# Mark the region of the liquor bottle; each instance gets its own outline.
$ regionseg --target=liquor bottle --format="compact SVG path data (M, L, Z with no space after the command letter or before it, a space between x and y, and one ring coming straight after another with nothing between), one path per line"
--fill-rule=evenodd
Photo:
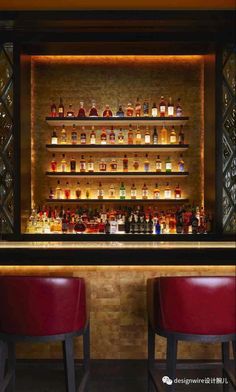
M72 172L76 172L76 160L72 157L70 161L70 171Z
M65 158L65 154L62 155L61 166L61 172L66 172L67 170L67 163Z
M149 106L148 101L144 101L143 106L143 115L146 117L150 116L149 115Z
M103 172L105 172L107 168L107 165L105 161L103 160L105 159L101 159L100 163L99 164L99 170Z
M92 129L90 135L90 144L96 144L96 134L94 128L94 126L92 126Z
M128 172L128 160L127 155L124 155L123 162L123 170L124 172Z
M67 142L67 134L66 130L65 125L62 125L61 133L61 137L60 140L61 144L66 144Z
M172 126L170 136L170 144L175 144L177 140L176 136L176 132L174 126Z
M108 219L106 220L105 229L105 234L110 234L110 223Z
M122 182L120 186L120 199L123 200L126 198L126 191L124 183Z
M170 173L172 170L172 164L169 156L168 156L165 163L165 168L167 173Z
M86 226L84 222L83 222L81 217L79 217L78 222L75 224L74 229L76 233L80 233L81 234L85 232L86 230Z
M100 181L99 184L97 191L97 198L99 199L103 199L104 195L104 191L101 183Z
M148 231L147 229L148 233L149 234L153 234L153 225L154 227L152 217L153 216L149 215L149 219L147 225Z
M62 199L62 190L60 186L60 181L57 181L57 186L55 191L55 195L56 199Z
M153 103L152 109L151 114L152 112L152 117L157 117L158 113L156 105L156 103Z
M130 232L130 217L131 216L127 215L125 217L125 227L124 229L126 230L124 230L126 234L129 234Z
M85 193L86 199L90 199L90 192L91 194L89 182L86 183L86 188Z
M164 96L161 96L160 104L159 105L159 109L160 117L165 117L166 113L166 102L164 100Z
M111 217L110 224L110 234L116 234L118 230L118 223L115 219L115 217Z
M86 142L87 136L85 131L85 127L83 125L80 137L80 143L82 144L86 144Z
M109 188L109 198L114 199L115 197L115 188L113 184L111 184Z
M144 171L147 172L148 172L150 168L150 164L148 158L148 154L145 155L146 158L144 162Z
M73 144L77 144L78 138L75 124L73 124L71 135L71 143Z
M179 136L178 141L179 139L179 144L182 145L184 144L185 135L184 134L183 125L180 126Z
M112 112L109 106L110 105L105 105L105 109L103 113L103 117L112 117Z
M92 156L90 156L88 162L88 167L87 165L88 171L89 172L94 172L94 162Z
M116 116L120 117L124 117L124 112L121 105L119 105L119 108L116 114Z
M49 194L49 198L50 200L54 199L54 196L55 198L54 192L52 188L50 188Z
M148 195L149 191L148 193L148 188L146 184L144 183L143 187L142 188L142 199L148 199Z
M95 101L92 101L92 106L90 110L89 115L91 117L96 117L98 116L98 112L96 108L96 104Z
M64 116L64 107L63 102L61 96L60 98L60 102L58 108L58 116L61 118L65 117Z
M137 195L137 190L135 184L132 184L131 189L130 196L131 194L131 199L136 199Z
M129 102L126 109L126 116L129 117L131 116L131 118L134 114L134 110L131 103Z
M66 182L66 186L64 190L65 199L70 199L71 190L70 189L69 184L70 183Z
M160 233L161 235L161 226L159 221L158 219L155 225L155 234L159 235Z
M133 167L136 172L139 168L139 160L138 162L137 154L135 154L134 157Z
M56 117L57 115L57 108L55 103L53 101L50 108L51 115L50 113L51 117Z
M179 184L178 184L175 189L174 194L175 192L175 199L180 199L181 197L181 190Z
M75 192L75 195L77 199L81 199L81 196L82 192L80 187L80 183L78 181L77 184Z
M172 102L172 98L170 97L169 96L168 107L168 115L169 117L173 117L174 115L174 106Z
M161 133L160 137L161 135L161 144L167 144L167 130L164 125L163 123L163 126L160 132Z
M115 143L116 139L115 141L116 136L112 125L109 136L109 140L110 144L115 144Z
M132 126L130 123L129 127L128 136L128 144L133 144L133 133Z
M158 184L156 184L153 192L154 199L160 199L160 190L158 186Z
M80 107L78 113L78 117L86 117L86 115L84 107L84 102L82 101L80 101Z
M69 108L67 112L67 117L74 117L74 112L72 108L72 106L70 103Z
M121 127L118 135L118 142L119 144L123 144L124 142L124 135Z
M196 215L194 209L192 212L191 222L192 230L192 234L197 234L199 230L198 228L199 224L199 221Z
M67 219L66 214L63 214L62 223L62 232L65 233L68 231L68 223Z
M55 129L52 133L51 140L51 144L58 144L58 139L57 134Z
M146 127L145 135L144 140L145 144L150 144L151 140L150 132L148 127Z
M107 138L106 129L104 128L102 128L101 137L100 136L101 140L101 144L107 144Z
M139 126L137 126L136 135L136 144L141 144L142 142L142 136L140 131Z
M183 221L182 212L181 210L177 210L176 215L176 233L178 234L182 234L183 232Z
M180 172L184 172L184 163L183 156L181 153L180 156L178 164L178 171Z
M80 172L86 172L86 162L84 156L84 155L81 156L80 165Z
M164 198L166 199L170 199L171 197L171 190L169 186L169 183L167 183L164 191Z
M158 136L157 129L158 128L154 127L153 138L153 144L156 144L154 145L158 144Z
M110 163L110 168L111 172L116 172L117 170L117 161L113 158Z
M162 162L159 155L157 155L156 164L156 172L161 172L162 170Z
M140 117L141 115L141 105L138 97L135 105L135 115L136 117Z
M176 115L177 117L181 117L182 115L182 108L180 103L180 99L179 97L176 105Z

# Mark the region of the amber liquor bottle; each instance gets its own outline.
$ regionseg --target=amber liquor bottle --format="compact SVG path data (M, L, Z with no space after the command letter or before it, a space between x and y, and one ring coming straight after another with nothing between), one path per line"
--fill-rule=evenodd
M80 172L85 172L86 170L86 162L84 156L84 155L81 156L80 165Z
M112 112L108 104L105 106L105 109L103 113L103 117L112 117Z
M123 170L124 172L128 172L128 160L127 155L124 155L123 162Z
M184 134L183 125L181 125L180 128L178 140L180 145L183 145L184 144L185 136Z
M56 105L53 101L50 108L51 116L52 117L56 117L57 115L57 110Z
M164 96L161 96L160 104L159 105L159 109L160 117L165 117L166 113L166 104L164 98Z
M51 170L52 172L56 172L57 170L57 163L55 159L55 154L52 155L51 166Z
M128 144L133 144L133 133L132 126L130 123L129 127L128 136Z
M92 126L92 129L90 135L90 144L96 144L96 134L94 128L94 126Z
M139 100L139 99L138 97L135 105L135 113L136 117L140 117L141 115L141 104Z
M61 118L65 117L64 116L64 107L63 102L61 96L60 98L60 102L58 108L58 116Z
M173 117L174 115L174 106L172 102L172 98L170 97L169 96L168 106L168 110L167 108L168 112L168 116L170 117Z

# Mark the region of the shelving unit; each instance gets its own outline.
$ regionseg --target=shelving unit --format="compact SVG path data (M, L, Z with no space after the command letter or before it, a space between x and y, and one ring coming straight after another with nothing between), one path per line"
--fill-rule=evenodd
M190 174L187 172L173 172L169 173L163 172L51 172L47 171L46 174L49 177L58 177L62 178L75 177L81 178L82 177L91 177L95 178L100 177L107 177L105 178L114 177L122 177L127 178L131 177L140 178L146 177L153 178L166 177L164 178L186 177Z
M125 144L119 145L114 144L100 145L99 144L95 145L85 144L87 145L75 144L77 145L69 144L47 144L46 147L48 151L53 152L81 152L85 153L86 152L120 152L118 151L127 152L135 151L146 152L180 152L185 151L189 148L188 144L179 145L175 144L155 144L157 145L150 144L138 145L134 144L130 145Z
M179 202L183 203L189 201L189 199L185 198L182 198L178 199L47 199L47 202L52 203L74 203L72 204L79 203L123 203L128 202L128 203L132 202L139 203L174 203Z

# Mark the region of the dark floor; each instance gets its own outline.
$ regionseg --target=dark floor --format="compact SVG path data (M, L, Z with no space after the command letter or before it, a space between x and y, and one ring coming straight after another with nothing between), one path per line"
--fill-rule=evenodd
M88 392L147 392L147 383L146 362L137 360L135 361L92 361L91 368L91 379ZM63 365L60 361L56 362L42 361L17 361L16 382L16 392L65 392ZM222 377L220 368L219 367L209 370L197 369L199 370L178 370L177 377L182 378L213 378ZM181 392L220 392L223 390L222 385L218 384L207 384L188 385L178 384L176 391ZM77 384L82 373L82 369L80 365L76 365ZM165 374L164 369L159 369L160 378ZM234 390L230 387L230 392Z

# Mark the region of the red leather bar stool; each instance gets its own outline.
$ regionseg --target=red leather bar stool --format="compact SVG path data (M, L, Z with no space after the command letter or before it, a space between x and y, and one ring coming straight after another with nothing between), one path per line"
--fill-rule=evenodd
M191 341L215 343L220 341L222 345L222 369L224 378L227 376L230 382L235 386L235 379L229 367L229 343L233 342L234 354L235 360L236 327L236 278L231 276L207 277L164 277L149 279L147 283L148 327L148 390L151 391L153 386L158 391L163 389L164 384L166 390L173 392L176 384L172 381L176 378L177 347L178 341ZM155 334L162 336L167 338L166 378L160 382L155 365ZM223 392L229 392L229 384L223 383ZM177 366L187 368L185 364Z
M73 351L73 337L83 335L84 370L84 374L80 383L80 391L85 390L89 375L90 346L89 337L89 324L86 309L86 293L85 282L83 278L43 277L15 276L0 276L0 340L7 345L8 351L8 367L7 372L0 385L0 391L3 392L8 387L7 391L11 392L15 391L15 344L20 341L29 342L45 342L62 341L67 392L76 392L74 360Z

